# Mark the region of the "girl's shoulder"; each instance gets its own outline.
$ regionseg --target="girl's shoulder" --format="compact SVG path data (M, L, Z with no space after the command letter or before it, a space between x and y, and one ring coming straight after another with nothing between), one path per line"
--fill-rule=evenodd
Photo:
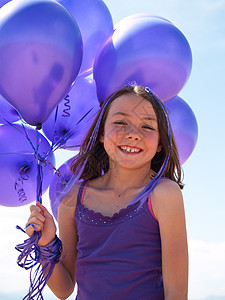
M178 184L174 181L168 178L162 178L159 182L157 186L156 187L153 192L160 195L166 193L172 194L170 193L181 193L181 190Z
M88 183L84 186L87 186L87 190L86 193L88 193L88 191L99 193L101 193L107 190L107 183L105 179L106 179L104 175L103 175L101 176L100 176L96 178L87 180L86 183Z
M65 195L62 200L59 207L62 209L68 209L75 210L77 202L77 198L81 184L83 183L81 182L77 182L79 183L75 183L71 188Z
M183 207L183 199L181 190L178 184L175 182L169 179L165 178L163 178L158 184L151 194L151 202L153 211L157 219L159 218L163 211L164 212L175 211L178 209Z

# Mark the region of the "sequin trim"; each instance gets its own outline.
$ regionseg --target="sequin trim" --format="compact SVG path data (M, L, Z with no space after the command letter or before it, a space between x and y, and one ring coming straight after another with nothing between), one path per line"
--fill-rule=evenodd
M137 206L141 204L139 203L135 203L137 204L131 205L126 208L121 209L118 213L115 213L112 217L106 216L99 212L94 212L94 211L87 208L82 204L77 205L76 209L75 214L79 220L85 223L93 225L112 225L120 223L128 220L134 217L140 213L143 209L143 207Z

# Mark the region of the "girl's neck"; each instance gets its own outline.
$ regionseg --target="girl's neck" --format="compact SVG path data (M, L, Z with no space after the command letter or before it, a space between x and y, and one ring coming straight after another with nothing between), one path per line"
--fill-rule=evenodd
M118 168L115 166L116 167L111 167L105 175L104 174L105 180L105 184L109 189L113 189L119 196L128 190L133 189L143 189L151 179L154 175L154 172L148 167L149 168L135 169L136 170Z

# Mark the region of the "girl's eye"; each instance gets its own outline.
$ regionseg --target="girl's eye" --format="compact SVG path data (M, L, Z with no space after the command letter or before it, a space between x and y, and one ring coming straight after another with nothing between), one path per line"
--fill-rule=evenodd
M154 130L154 128L148 125L143 125L142 127L149 130Z
M114 124L121 125L125 125L127 124L123 121L115 121Z

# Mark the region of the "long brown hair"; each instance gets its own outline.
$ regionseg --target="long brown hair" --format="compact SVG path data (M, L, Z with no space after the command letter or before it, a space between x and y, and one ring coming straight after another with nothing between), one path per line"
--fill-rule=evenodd
M182 172L178 152L170 122L169 122L172 138L172 143L170 147L171 141L168 132L168 127L165 114L162 108L151 93L149 93L144 87L134 85L124 87L106 99L106 100L101 107L94 121L81 145L79 153L72 159L71 168L72 173L75 173L77 168L85 163L83 171L80 178L85 180L97 178L108 171L109 167L109 159L103 145L99 140L102 135L103 135L105 123L111 103L117 98L125 94L132 94L140 96L149 101L152 105L157 117L160 141L162 148L160 152L157 152L151 162L151 168L157 173L160 169L165 159L169 153L169 149L171 149L169 161L162 176L170 179L174 181L183 189L182 178ZM92 148L88 149L90 144L90 140L93 139L93 131L96 127L97 121L102 113L102 116L95 141ZM165 110L166 110L163 104L162 104Z

